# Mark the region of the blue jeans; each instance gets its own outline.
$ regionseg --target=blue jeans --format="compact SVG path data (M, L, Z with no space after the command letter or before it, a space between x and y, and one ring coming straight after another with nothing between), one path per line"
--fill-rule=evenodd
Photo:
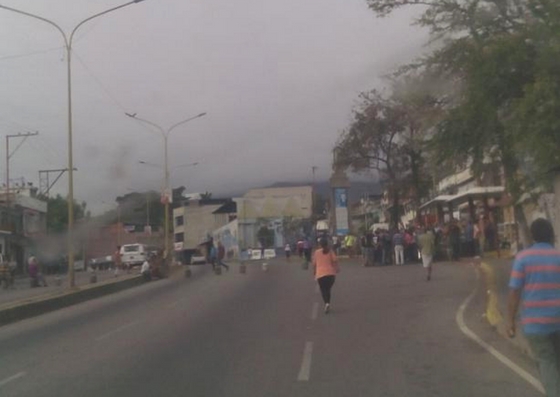
M560 330L551 334L525 334L526 337L537 361L542 384L548 397L560 397Z

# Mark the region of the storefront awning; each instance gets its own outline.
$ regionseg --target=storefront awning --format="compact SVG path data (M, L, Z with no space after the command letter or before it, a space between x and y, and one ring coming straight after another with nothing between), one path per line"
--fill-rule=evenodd
M505 192L505 188L502 186L492 186L488 187L476 187L460 193L452 197L448 202L458 204L468 201L470 197L474 200L479 199L497 197L501 196Z
M448 195L441 195L425 203L419 207L419 210L421 210L432 206L439 203L446 203L448 202L456 196Z

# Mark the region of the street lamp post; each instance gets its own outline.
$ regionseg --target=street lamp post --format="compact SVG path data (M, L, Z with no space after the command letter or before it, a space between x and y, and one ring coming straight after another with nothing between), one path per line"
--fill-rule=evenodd
M188 118L173 125L166 130L165 130L160 126L148 120L137 117L136 113L132 114L124 113L129 117L149 125L157 129L162 135L164 142L164 193L162 196L165 208L164 221L164 237L165 241L164 244L165 248L164 255L164 259L167 259L169 252L169 202L171 199L171 193L169 185L169 174L170 176L168 157L168 140L171 132L176 128L188 122L206 115L206 111L193 117ZM140 162L144 164L149 164L145 162Z
M146 209L147 219L146 226L150 226L149 198L149 194L146 194ZM180 165L173 167L171 171L181 168L196 166L200 163L196 162L192 162L194 163L189 163ZM150 166L162 169L164 169L164 167L160 166L160 165L149 162L143 161L138 161L139 164Z
M138 3L145 0L133 0L127 3L114 7L93 15L83 20L76 25L71 32L69 37L59 25L48 19L31 13L6 6L0 4L0 9L4 9L10 11L42 21L51 25L62 35L66 52L67 64L67 90L68 112L67 116L68 130L68 165L67 169L68 173L68 234L67 238L68 250L68 268L69 288L75 287L74 266L74 253L73 240L74 218L74 203L73 174L74 168L73 164L72 107L71 65L71 58L73 38L77 30L86 23L98 17L120 9L130 5Z

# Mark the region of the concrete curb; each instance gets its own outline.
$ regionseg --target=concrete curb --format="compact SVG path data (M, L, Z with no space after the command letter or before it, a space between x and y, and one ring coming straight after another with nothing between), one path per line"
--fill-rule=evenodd
M5 325L25 319L43 314L86 301L134 287L144 283L142 276L136 276L121 280L111 280L104 283L88 285L74 290L69 290L56 294L43 296L13 303L0 308L0 326Z

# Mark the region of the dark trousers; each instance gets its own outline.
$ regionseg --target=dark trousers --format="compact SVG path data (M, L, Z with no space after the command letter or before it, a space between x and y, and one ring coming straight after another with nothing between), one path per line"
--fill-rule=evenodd
M335 282L335 278L334 274L329 276L324 276L320 278L317 280L319 285L323 300L325 304L329 303L330 305L331 295L331 289Z

